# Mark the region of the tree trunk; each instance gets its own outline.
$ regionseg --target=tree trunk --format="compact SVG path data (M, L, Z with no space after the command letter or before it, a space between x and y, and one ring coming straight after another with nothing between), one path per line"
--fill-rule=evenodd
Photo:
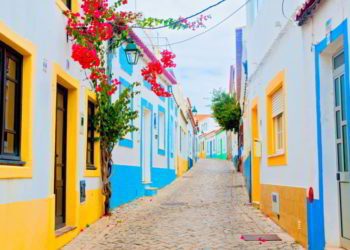
M111 185L109 178L111 174L112 166L112 155L107 146L106 145L105 147L103 143L101 143L101 166L102 184L102 188L103 194L105 197L105 215L109 215L110 213L110 199L112 194Z

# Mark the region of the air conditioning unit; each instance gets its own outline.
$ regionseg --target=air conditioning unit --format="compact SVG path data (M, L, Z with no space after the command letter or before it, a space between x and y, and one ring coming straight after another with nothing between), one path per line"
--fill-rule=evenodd
M278 193L274 192L272 194L271 192L272 204L272 210L275 214L279 215L280 213L280 198Z

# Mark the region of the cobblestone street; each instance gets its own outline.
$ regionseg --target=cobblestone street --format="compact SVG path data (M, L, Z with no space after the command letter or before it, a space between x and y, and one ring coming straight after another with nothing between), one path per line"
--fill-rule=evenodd
M126 249L130 250L137 249L301 249L289 236L269 219L262 215L260 211L249 205L246 193L241 175L233 173L233 165L226 161L212 160L202 160L182 177L177 179L174 183L160 191L157 196L144 198L123 206L114 211L111 217L105 217L88 228L63 249L85 249ZM246 242L240 239L242 234L260 234L263 233L277 233L283 241L277 242Z

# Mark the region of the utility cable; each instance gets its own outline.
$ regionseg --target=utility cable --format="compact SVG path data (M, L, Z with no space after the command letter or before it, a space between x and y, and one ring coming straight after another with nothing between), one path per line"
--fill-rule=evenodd
M205 34L219 26L223 23L229 19L237 13L243 8L251 1L249 0L248 0L238 8L228 16L221 21L215 25L196 35L183 40L182 40L172 43L165 45L159 45L160 47L169 46L180 44L191 40Z
M136 26L132 28L144 29L148 29L153 30L159 29L166 28L170 26L173 26L186 20L190 19L199 15L221 4L228 0L221 0L215 4L211 5L208 7L196 13L184 18L182 18L176 21L169 24L156 27L142 27Z

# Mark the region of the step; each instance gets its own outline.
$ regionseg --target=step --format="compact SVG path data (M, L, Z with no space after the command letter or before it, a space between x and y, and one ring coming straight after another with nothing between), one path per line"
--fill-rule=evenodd
M159 189L154 187L148 186L146 186L145 189L145 196L153 196L157 195L158 190Z

